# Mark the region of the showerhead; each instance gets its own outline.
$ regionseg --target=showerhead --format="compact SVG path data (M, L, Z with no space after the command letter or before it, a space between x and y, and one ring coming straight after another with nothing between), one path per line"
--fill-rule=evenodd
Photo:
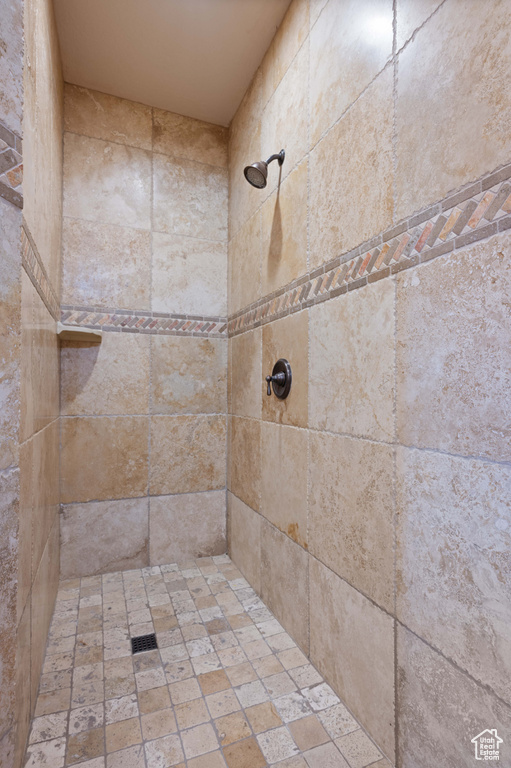
M279 166L283 164L285 156L285 151L282 149L280 153L272 155L267 161L258 161L250 165L245 167L244 172L245 177L250 184L255 187L260 189L265 187L267 183L268 165L274 160L278 160Z

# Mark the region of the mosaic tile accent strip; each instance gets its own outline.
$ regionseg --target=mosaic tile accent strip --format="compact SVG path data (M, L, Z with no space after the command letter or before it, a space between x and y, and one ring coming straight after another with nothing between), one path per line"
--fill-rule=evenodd
M89 768L282 768L369 767L392 768L379 749L261 600L226 554L174 564L67 580L60 584L24 763L25 767L85 765ZM132 656L130 638L144 632L156 632L159 649Z
M25 221L23 221L21 233L22 257L22 263L31 281L53 318L58 321L60 314L60 305L55 291L51 283L32 236Z
M0 196L17 207L23 208L23 192L22 187L23 175L22 152L22 141L20 137L15 134L0 122Z
M91 328L110 332L151 333L149 334L209 337L227 337L227 318L142 312L114 309L101 309L86 307L74 307L63 305L61 309L60 320L65 325Z
M229 336L239 334L315 304L338 296L453 251L511 228L511 165L508 165L422 212L408 219L349 252L342 255L235 314L229 318Z

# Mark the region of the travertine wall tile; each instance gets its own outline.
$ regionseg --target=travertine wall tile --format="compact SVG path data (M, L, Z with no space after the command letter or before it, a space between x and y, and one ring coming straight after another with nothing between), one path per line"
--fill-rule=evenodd
M60 546L59 537L59 525L58 516L56 516L44 549L38 569L35 575L32 588L31 613L32 640L31 655L31 702L35 705L42 667L45 655L48 633L58 589L59 575L59 550Z
M67 416L126 415L147 414L149 405L149 391L150 363L149 358L150 340L149 336L133 334L104 333L99 345L76 342L64 342L61 346L61 414Z
M230 268L229 281L230 286L229 295L229 311L234 312L257 300L261 294L261 258L262 254L261 233L261 217L258 211L242 225L240 229L234 234L229 242L228 255Z
M307 91L304 85L308 78L308 46L304 45L295 58L267 104L261 119L261 143L262 159L265 159L285 148L285 162L280 168L275 160L268 168L268 192L276 188L277 186L303 158L307 151Z
M303 160L283 181L262 207L262 295L267 295L296 279L307 271L307 213L308 167L307 161Z
M391 447L360 440L313 432L310 437L309 514L309 541L311 553L330 568L389 612L394 611L394 536L393 469L393 452Z
M305 427L308 423L308 378L307 374L309 362L308 312L300 312L263 326L263 378L267 375L271 375L275 363L281 358L288 360L292 370L292 381L291 390L286 400L278 400L273 394L268 398L265 380L260 384L263 391L263 419L296 426Z
M399 68L396 121L397 125L396 216L397 220L431 203L508 161L511 148L511 140L508 128L511 117L511 96L503 84L511 65L511 43L508 32L511 21L511 7L496 0L486 3L483 16L475 4L456 0L445 3L416 36L399 57ZM493 64L497 59L499 63L498 71Z
M153 112L153 151L176 157L181 157L218 167L227 167L227 144L228 130L224 127L203 122L192 118L155 108Z
M394 620L322 564L310 558L310 649L311 660L335 688L354 714L362 723L388 756L393 760L394 746Z
M224 316L227 312L227 246L225 242L218 242L192 237L155 232L153 236L152 285L152 308L154 312L164 312L203 315Z
M19 493L20 478L18 469L14 469L7 473L0 473L0 551L2 566L0 580L0 734L3 734L14 725L15 715L16 679L15 675L17 624L17 582Z
M226 417L222 415L184 415L174 416L151 416L151 440L150 491L151 495L159 495L214 490L226 487Z
M511 680L501 672L511 666L511 608L508 597L511 592L511 567L508 555L511 542L509 519L509 505L511 497L511 470L507 466L402 448L398 452L397 475L398 524L397 533L397 615L402 622L475 678L488 685L501 697L511 704Z
M64 137L64 192L63 211L65 216L121 226L142 229L150 229L151 219L150 201L151 175L151 154L145 150L78 135L67 132Z
M414 271L399 276L397 282L397 423L400 442L410 445L436 448L450 452L508 461L511 457L511 430L509 416L509 383L511 375L511 362L509 356L509 296L511 289L511 265L506 255L511 245L511 235L503 234L451 256L443 257Z
M393 73L390 67L375 79L354 105L311 152L309 172L310 176L310 262L312 266L318 266L369 239L391 225L393 218L393 159L392 155Z
M226 531L226 495L224 490L199 493L185 493L174 496L153 496L150 500L150 564L181 562L199 557L207 557L224 554L227 550Z
M308 438L306 430L276 424L264 421L261 426L261 514L280 530L306 549L308 545L307 482Z
M415 31L421 27L432 13L441 5L441 0L415 0L411 3L406 0L397 0L396 9L396 41L398 50L402 48L411 37Z
M217 241L225 241L227 237L227 170L186 159L153 154L153 226L156 231Z
M502 757L507 753L506 736L511 730L511 710L486 689L479 686L470 678L406 629L398 626L398 651L399 753L398 758L403 768L412 768L435 765L439 768L450 768L454 765L469 765L475 762L473 739L485 729L487 722L505 740L502 746Z
M358 97L383 68L392 55L393 33L393 8L391 0L351 0L341 3L330 0L325 6L321 15L311 30L310 37L310 112L311 146L315 145L321 137L338 119Z
M256 418L261 418L262 400L262 391L261 387L262 375L262 334L261 329L257 329L231 339L231 361L232 389L231 414Z
M229 491L227 495L229 532L229 551L231 558L258 594L261 590L261 516L255 512Z
M148 475L148 417L138 416L128 416L104 417L65 417L62 421L61 448L61 503L67 503L135 497L147 494Z
M92 306L107 309L150 309L151 269L151 232L110 224L63 217L62 262L62 301L63 305Z
M12 131L21 136L22 132L23 100L23 4L21 0L13 2L2 2L2 21L1 44L2 56L0 60L0 82L2 82L2 91L0 97L0 120Z
M64 91L64 129L69 132L148 150L152 150L152 112L151 107L114 96L66 83Z
M260 507L261 487L261 452L260 447L261 421L237 417L231 417L230 422L230 480L229 487L231 491L249 506L258 511Z
M394 427L393 410L394 330L394 287L391 281L382 281L362 291L355 292L314 307L310 309L310 425L315 428L384 440L392 439Z
M126 570L143 567L149 565L149 503L147 498L117 500L81 504L71 504L64 507L60 519L61 540L60 561L61 579L73 578L120 570Z
M157 414L226 413L227 339L205 339L169 336L151 336L151 413Z
M59 441L60 435L59 420L56 419L32 437L32 506L31 523L32 581L34 581L48 538L58 516L59 498Z
M309 650L309 637L308 633L309 615L309 557L305 550L267 522L262 520L261 527L261 597L306 654Z

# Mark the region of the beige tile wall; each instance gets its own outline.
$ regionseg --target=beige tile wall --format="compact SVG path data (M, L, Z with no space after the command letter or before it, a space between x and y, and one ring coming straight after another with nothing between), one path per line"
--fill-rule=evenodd
M1 276L3 317L2 328L10 329L7 336L0 336L0 358L10 364L3 367L1 414L0 469L2 492L8 492L0 515L2 531L1 542L11 542L1 553L2 570L6 577L2 583L0 626L2 653L0 664L0 764L6 768L19 768L23 758L30 720L34 707L59 578L59 391L58 384L59 368L56 323L21 265L21 212L0 201L5 208L0 215L3 247ZM52 4L46 0L28 0L23 4L4 4L10 12L19 12L18 23L1 26L12 35L18 34L21 49L24 41L24 57L20 54L0 78L6 86L5 97L14 104L14 92L23 97L23 111L19 102L19 124L10 126L23 137L24 174L23 191L24 198L23 215L54 291L58 296L60 268L62 162L62 78ZM15 355L8 355L8 344L13 342ZM13 520L6 514L10 509L14 514ZM7 258L9 248L14 259ZM2 56L2 66L9 60Z
M229 341L229 552L237 565L398 768L467 765L473 759L471 739L490 722L511 741L511 572L509 557L511 523L509 295L511 236L503 234L233 337ZM511 9L496 1L480 6L463 0L383 0L294 0L232 122L229 143L229 312L234 313L511 160L508 127L511 111L505 81L511 66ZM294 375L291 393L285 402L266 397L264 377L279 357L288 358ZM283 148L287 151L282 170L271 164L267 189L255 190L243 179L243 167Z
M226 339L106 332L99 347L67 342L61 348L62 451L61 456L61 559L62 577L73 577L223 553L226 548L226 455L227 343ZM64 305L165 313L226 316L227 308L227 129L66 84L65 99L62 301Z

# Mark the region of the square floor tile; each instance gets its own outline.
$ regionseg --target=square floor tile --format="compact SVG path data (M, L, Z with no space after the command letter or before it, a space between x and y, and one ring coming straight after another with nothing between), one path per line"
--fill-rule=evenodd
M144 746L147 760L147 768L168 768L179 765L183 760L183 753L180 740L178 735L170 735L155 740L146 742Z
M219 748L219 744L212 725L208 723L181 732L181 736L184 750L187 759L193 758L208 752L210 752Z
M294 740L301 751L305 751L330 741L330 737L315 714L289 723L289 729Z
M262 752L268 763L275 763L290 757L299 753L299 749L293 740L288 730L284 727L280 727L272 730L266 731L256 737Z
M230 745L224 748L224 756L229 768L264 768L266 761L256 740L253 737Z
M226 746L234 742L251 737L251 731L250 726L243 712L236 712L232 714L215 720L215 726L222 746Z

